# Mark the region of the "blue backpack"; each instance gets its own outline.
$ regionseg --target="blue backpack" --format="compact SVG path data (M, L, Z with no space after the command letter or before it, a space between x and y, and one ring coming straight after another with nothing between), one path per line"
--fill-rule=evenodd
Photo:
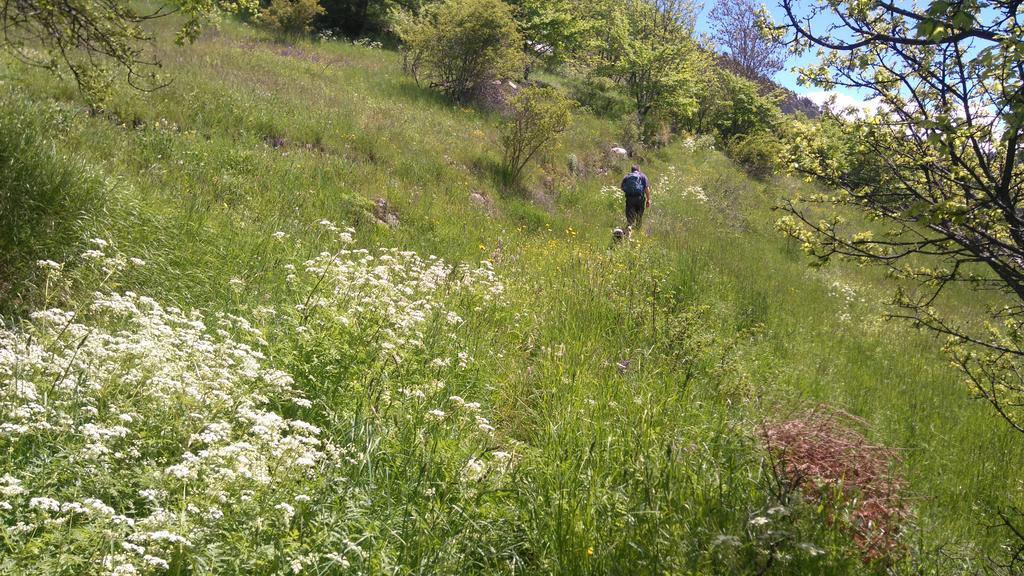
M627 197L642 196L645 192L645 188L643 178L639 172L632 172L624 178L621 188Z

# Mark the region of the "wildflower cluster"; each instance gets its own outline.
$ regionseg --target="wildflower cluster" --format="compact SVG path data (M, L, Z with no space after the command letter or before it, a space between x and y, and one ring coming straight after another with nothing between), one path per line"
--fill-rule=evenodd
M289 310L264 310L258 317L276 319L274 339L298 350L286 373L269 360L271 348L263 329L238 315L182 310L132 292L97 292L73 309L50 308L33 313L21 325L0 327L0 534L12 559L30 571L74 570L78 573L153 574L218 564L227 554L233 567L295 573L398 562L386 538L375 550L367 546L375 529L390 534L408 525L404 515L375 507L381 488L371 472L390 462L388 476L398 481L425 462L433 462L429 478L417 475L420 497L411 504L429 510L436 497L459 503L460 515L493 514L494 503L474 512L477 495L506 480L515 450L502 451L496 428L479 401L465 399L473 390L462 376L474 362L461 337L466 316L500 304L504 288L489 264L464 268L409 252L348 249L353 232L325 221L319 225L347 247L333 254L322 254L293 269L288 281L298 302ZM98 240L82 260L103 280L134 262ZM307 523L338 526L315 545L304 543L295 527ZM308 350L330 350L344 373L321 370L319 352L305 359ZM373 421L355 432L349 427L322 429L324 421ZM378 371L384 362L402 363L404 373L392 376ZM42 261L40 267L58 276L64 268L61 263ZM360 415L359 407L371 400L378 403L371 414ZM331 389L348 391L343 399L324 396ZM275 542L272 553L260 548L259 541ZM291 376L301 370L302 383Z
M693 153L699 151L715 151L714 141L714 137L707 134L697 136L690 136L682 140L681 146L686 152Z
M706 203L708 198L705 192L700 186L692 185L683 186L679 181L680 177L678 169L675 165L670 165L666 169L659 177L656 186L659 191L664 194L673 194L681 197L695 200L702 203Z
M0 450L10 455L13 473L3 476L0 523L13 550L58 546L63 553L71 552L75 542L62 542L68 530L94 527L93 537L105 540L110 551L102 561L111 573L129 574L167 567L179 552L212 537L244 509L246 499L292 499L292 490L315 473L332 447L320 439L320 429L301 420L284 416L275 406L303 404L289 374L267 367L263 354L247 342L261 344L264 336L244 319L226 314L210 316L163 306L151 298L129 293L96 293L80 311L51 309L33 313L25 325L0 331ZM61 482L70 475L77 481Z
M365 249L343 248L334 253L324 252L304 263L301 270L288 264L289 281L305 295L296 308L300 325L298 332L336 330L340 327L358 337L372 341L367 343L375 348L381 356L400 362L406 354L425 350L428 326L438 336L456 337L453 328L463 324L464 318L452 307L459 306L466 312L476 313L501 302L505 287L498 279L490 262L484 261L476 268L464 266L456 267L435 256L422 257L414 252L387 249L371 252ZM351 230L340 230L325 220L321 225L330 231L338 233L341 243L347 245L353 241ZM468 355L464 353L433 360L445 366L453 363L466 367Z
M379 41L364 37L365 38L360 38L353 41L353 45L357 46L370 48L375 49L383 49L383 44Z

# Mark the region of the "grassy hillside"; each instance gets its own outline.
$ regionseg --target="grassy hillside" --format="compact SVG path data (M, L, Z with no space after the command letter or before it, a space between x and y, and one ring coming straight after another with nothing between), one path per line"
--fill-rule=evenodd
M1024 503L1020 476L1024 444L969 395L930 337L882 320L885 279L853 266L810 270L799 249L773 231L772 203L802 183L751 181L719 153L689 141L660 150L645 167L656 188L647 234L629 245L612 246L608 232L621 219L616 185L627 165L606 155L617 134L614 124L581 114L568 135L530 175L527 190L504 194L496 185L496 117L471 109L455 108L402 74L396 53L336 43L279 46L242 27L228 25L187 48L168 48L160 55L174 83L152 94L121 90L103 112L91 114L69 85L6 60L0 66L0 285L9 328L1 337L4 419L25 427L0 436L0 463L10 507L0 507L2 573L81 573L130 564L159 573L496 573L950 573L977 569L1005 535L987 528L993 511ZM904 479L908 508L895 560L865 564L840 514L780 491L758 436L763 425L802 414L823 402L854 415L871 442L896 449L893 472ZM376 199L385 198L400 224L386 227L374 216ZM78 311L76 319L28 312L51 307ZM59 272L36 264L42 258L65 264Z

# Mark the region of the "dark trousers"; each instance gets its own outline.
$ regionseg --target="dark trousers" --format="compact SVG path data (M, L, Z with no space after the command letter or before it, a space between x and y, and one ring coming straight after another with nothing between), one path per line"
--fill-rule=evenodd
M627 225L632 226L636 229L640 229L642 225L642 221L646 203L646 197L642 195L638 196L627 196L625 199L625 213Z

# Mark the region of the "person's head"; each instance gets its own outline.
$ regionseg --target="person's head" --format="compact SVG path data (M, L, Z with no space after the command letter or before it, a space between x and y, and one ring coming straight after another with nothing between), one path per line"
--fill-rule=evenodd
M639 172L640 170L639 166L634 164L634 165L631 166L631 172Z

